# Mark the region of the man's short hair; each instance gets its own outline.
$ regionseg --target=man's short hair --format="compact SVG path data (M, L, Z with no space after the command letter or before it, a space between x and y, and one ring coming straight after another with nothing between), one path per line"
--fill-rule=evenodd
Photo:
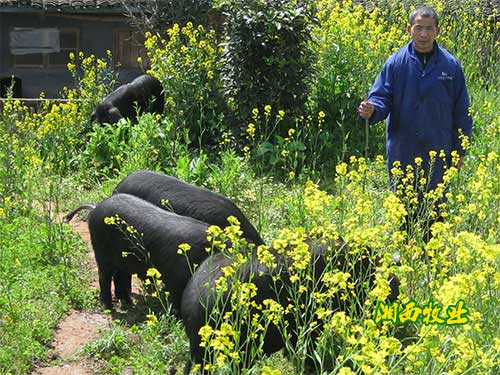
M415 21L415 18L419 16L422 17L430 17L435 21L435 25L437 28L438 24L438 16L435 10L430 7L424 6L418 6L410 13L409 20L410 25L413 25Z

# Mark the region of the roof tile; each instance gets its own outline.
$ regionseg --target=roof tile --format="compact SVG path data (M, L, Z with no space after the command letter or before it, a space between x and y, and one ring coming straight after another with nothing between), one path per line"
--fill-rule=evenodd
M122 0L16 0L0 0L0 7L18 7L29 8L31 7L40 9L59 8L91 8L118 7L122 6ZM131 5L143 2L145 1L130 0L125 1Z

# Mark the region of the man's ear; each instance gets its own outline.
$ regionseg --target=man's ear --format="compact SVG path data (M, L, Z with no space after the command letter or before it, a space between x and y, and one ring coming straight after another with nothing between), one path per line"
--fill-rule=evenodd
M407 30L410 35L411 33L412 25L410 24L407 25Z

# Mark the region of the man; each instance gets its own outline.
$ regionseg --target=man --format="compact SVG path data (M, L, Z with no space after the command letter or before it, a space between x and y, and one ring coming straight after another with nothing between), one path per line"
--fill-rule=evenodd
M461 134L470 137L472 130L472 120L468 112L470 102L462 68L456 58L449 52L437 44L435 40L439 33L438 16L432 8L421 6L411 12L407 28L412 40L388 59L376 79L366 100L361 102L358 109L359 115L371 123L375 123L387 118L386 139L387 159L391 181L391 188L395 189L399 179L391 172L394 162L399 161L404 173L407 166L415 166L415 158L421 158L421 165L428 179L424 190L428 191L435 188L442 181L445 168L451 166L451 151L456 151L460 157L457 166L461 165L464 154ZM431 163L430 151L435 151L437 155ZM444 151L444 159L438 156Z

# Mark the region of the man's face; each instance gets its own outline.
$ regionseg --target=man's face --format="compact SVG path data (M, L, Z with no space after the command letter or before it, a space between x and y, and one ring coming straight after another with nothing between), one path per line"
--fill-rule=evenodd
M439 28L435 24L435 20L431 17L426 17L416 16L413 25L408 25L407 29L410 34L413 41L415 49L419 52L424 53L431 52L433 48L433 44L439 32Z

